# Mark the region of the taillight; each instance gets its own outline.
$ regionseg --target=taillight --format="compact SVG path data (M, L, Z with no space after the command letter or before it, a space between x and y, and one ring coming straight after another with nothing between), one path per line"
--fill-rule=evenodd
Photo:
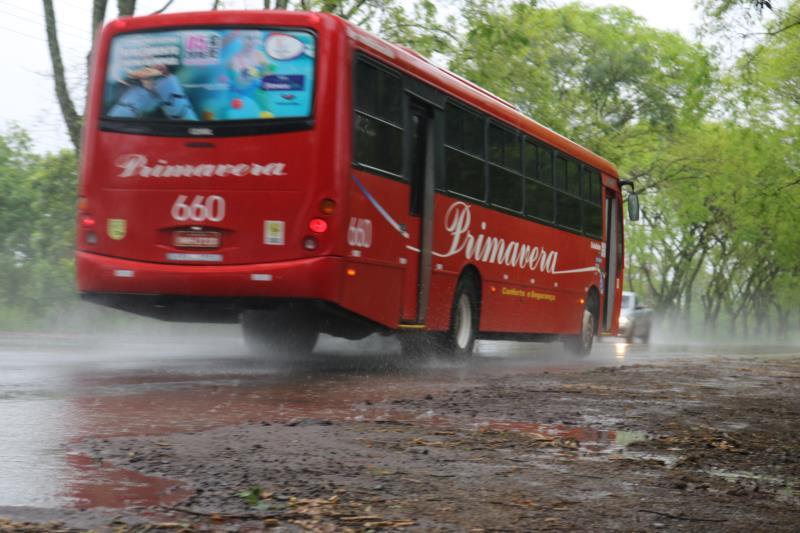
M326 232L328 228L328 224L327 221L321 218L314 218L309 221L308 226L309 230L315 233L320 234Z
M87 214L83 214L80 218L80 222L82 227L86 229L93 229L96 225L96 219L91 215Z
M79 212L79 221L80 227L84 230L83 235L83 239L86 244L95 245L98 241L98 236L95 230L97 223L96 218L88 212L89 208L89 203L88 198L84 196L80 196L77 203L77 207Z

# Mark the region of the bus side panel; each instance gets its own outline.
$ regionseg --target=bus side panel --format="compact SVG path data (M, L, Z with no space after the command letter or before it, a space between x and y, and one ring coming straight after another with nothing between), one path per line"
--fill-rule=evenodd
M431 285L428 306L428 313L426 323L427 329L437 331L447 330L449 328L452 312L452 301L458 278L457 272L440 270L434 269L431 278ZM438 264L442 264L439 259L434 258L434 265Z
M435 276L431 302L437 311L430 316L437 321L428 323L429 329L444 329L449 326L449 313L457 277L468 264L476 267L481 278L481 307L480 330L485 331L529 333L578 333L586 295L591 285L600 286L600 276L598 267L601 245L598 241L443 195L438 195L434 224L435 228L434 246L435 262L442 265L441 276ZM448 272L456 276L451 284L443 284L442 280Z
M360 261L347 261L342 288L341 303L342 307L387 327L397 327L400 313L402 298L402 271L392 266L370 262Z
M354 169L350 180L348 198L349 211L345 239L350 272L345 272L346 279L342 296L342 305L350 310L389 327L398 327L402 307L407 291L416 296L416 287L405 287L407 269L418 268L419 253L409 248L419 230L419 219L408 216L409 194L408 185L396 180L378 176ZM402 223L409 237L404 237L399 227Z

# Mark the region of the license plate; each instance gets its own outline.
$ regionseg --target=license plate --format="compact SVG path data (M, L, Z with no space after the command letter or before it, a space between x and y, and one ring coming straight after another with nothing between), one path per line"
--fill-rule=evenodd
M208 231L204 232L196 231L178 231L173 234L173 244L175 247L188 248L216 248L220 246L221 242L221 234L218 232L212 232Z

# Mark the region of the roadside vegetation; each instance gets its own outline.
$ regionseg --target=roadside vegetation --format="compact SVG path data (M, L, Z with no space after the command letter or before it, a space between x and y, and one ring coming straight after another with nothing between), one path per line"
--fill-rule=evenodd
M705 22L696 41L651 27L626 8L590 8L577 3L555 8L543 2L419 1L409 10L395 0L265 3L265 7L310 8L335 12L394 41L403 43L515 104L523 112L613 161L623 176L634 180L643 205L643 220L626 228L626 288L642 294L653 306L665 330L710 338L742 339L787 338L796 334L800 325L800 175L800 0L761 2L753 0L704 0ZM81 119L66 87L57 40L58 23L50 7L46 22L59 102L76 150L36 154L24 129L9 126L0 139L0 329L40 328L75 305L72 258L77 152ZM107 2L97 1L91 16L95 28L104 18ZM120 13L135 13L136 1L119 2ZM207 7L224 8L218 0Z

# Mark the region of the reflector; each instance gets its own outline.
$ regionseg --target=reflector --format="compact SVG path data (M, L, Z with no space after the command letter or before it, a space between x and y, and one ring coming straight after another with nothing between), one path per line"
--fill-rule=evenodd
M309 236L304 239L303 243L303 247L307 250L311 251L316 249L318 244L316 239L312 236Z

